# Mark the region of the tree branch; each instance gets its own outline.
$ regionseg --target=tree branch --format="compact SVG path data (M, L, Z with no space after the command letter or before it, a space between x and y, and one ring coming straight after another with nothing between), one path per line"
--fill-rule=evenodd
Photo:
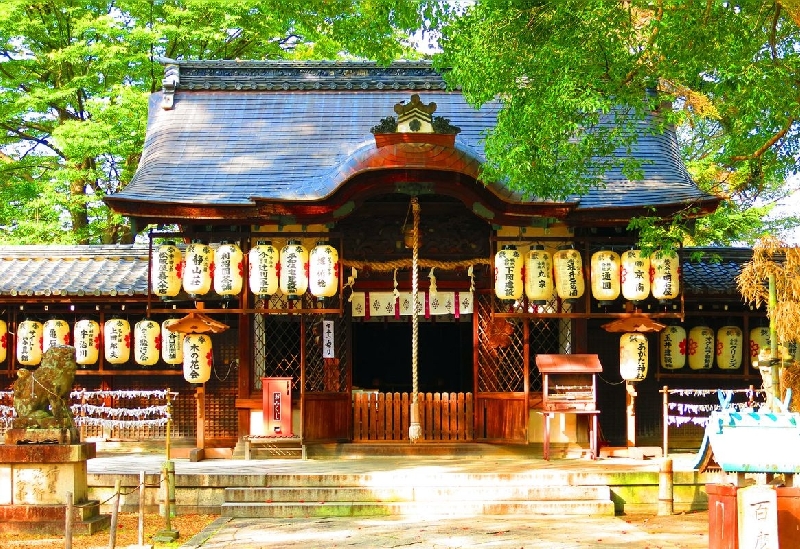
M768 140L756 151L749 155L740 155L731 157L731 161L744 161L759 158L782 138L787 134L789 130L796 120L793 118L789 118L783 128Z

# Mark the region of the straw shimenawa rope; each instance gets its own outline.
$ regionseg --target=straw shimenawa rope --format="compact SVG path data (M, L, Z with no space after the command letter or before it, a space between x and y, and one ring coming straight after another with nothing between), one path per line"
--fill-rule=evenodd
M421 438L421 427L419 421L418 398L418 315L416 309L418 290L418 247L419 241L418 237L420 208L417 197L412 197L411 202L413 219L411 276L412 296L411 302L414 309L412 313L412 387L411 418L409 428L409 438L411 442L415 442Z

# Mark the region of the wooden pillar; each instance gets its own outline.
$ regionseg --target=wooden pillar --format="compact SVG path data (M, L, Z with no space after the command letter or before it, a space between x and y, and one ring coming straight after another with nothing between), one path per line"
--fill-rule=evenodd
M626 390L626 414L627 436L627 447L636 447L636 425L635 402L635 398L637 394L634 383L627 381L625 382Z
M195 399L196 397L196 421L197 425L196 446L199 449L204 449L205 439L205 385L197 385Z

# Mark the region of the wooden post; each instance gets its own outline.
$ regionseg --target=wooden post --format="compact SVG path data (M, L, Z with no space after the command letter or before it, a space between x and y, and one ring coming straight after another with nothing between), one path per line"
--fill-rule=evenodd
M669 422L668 399L669 401L668 392L668 388L665 384L662 389L662 419L663 441L663 455L665 458L668 454L668 434Z
M138 542L139 546L144 546L144 528L145 494L145 471L140 471L139 480L139 504L138 527Z
M661 463L659 470L658 515L663 516L672 515L674 510L674 496L673 498L674 488L673 463L671 458L664 458Z
M117 479L115 482L114 495L114 501L112 509L112 513L109 534L109 549L115 549L116 543L116 533L118 526L118 518L119 500L121 488L121 480Z
M634 382L626 381L626 412L627 434L627 447L636 447L636 429L635 406L635 398L637 395Z
M65 549L72 549L72 532L73 502L73 496L72 492L66 492L65 527Z
M196 387L196 422L197 426L196 445L197 449L204 449L204 443L205 427L204 423L205 411L205 386L203 384Z

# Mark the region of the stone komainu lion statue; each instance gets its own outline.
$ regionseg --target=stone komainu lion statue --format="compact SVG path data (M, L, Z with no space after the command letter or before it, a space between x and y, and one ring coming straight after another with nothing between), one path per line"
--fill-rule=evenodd
M56 346L50 348L44 353L41 364L36 370L18 369L18 378L13 385L13 404L17 415L12 424L12 428L38 428L75 430L73 418L69 405L69 399L77 367L75 356L75 348L71 346Z

